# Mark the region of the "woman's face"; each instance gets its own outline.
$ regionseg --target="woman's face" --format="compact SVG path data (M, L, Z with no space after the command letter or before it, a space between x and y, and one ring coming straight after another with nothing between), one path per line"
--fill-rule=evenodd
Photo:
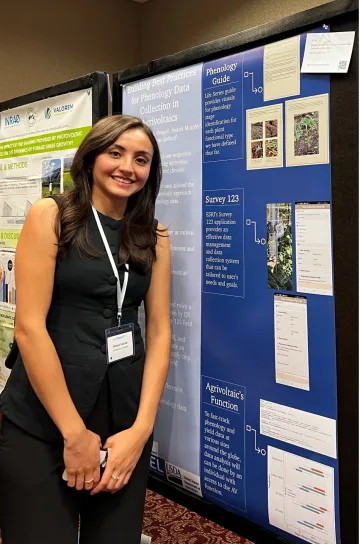
M145 132L141 129L130 129L121 134L117 140L102 153L97 156L94 162L93 171L93 186L113 197L129 197L142 189L147 181L149 174L154 150L151 141Z

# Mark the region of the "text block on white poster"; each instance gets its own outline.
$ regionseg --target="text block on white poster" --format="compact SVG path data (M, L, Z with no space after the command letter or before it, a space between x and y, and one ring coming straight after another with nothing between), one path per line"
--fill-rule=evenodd
M311 202L306 203L295 203L295 210L296 250L296 287L298 292L326 295L331 296L333 293L331 235L331 211L329 202Z
M334 468L279 449L268 446L268 505L269 523L274 526L313 544L336 544L335 521L334 476Z
M308 336L307 307L307 297L290 295L274 294L274 325L275 347L275 361L276 383L306 390L310 390L309 377Z
M336 449L336 420L283 405L260 399L260 433L266 436L334 458L337 456Z
M138 116L153 130L160 147L163 177L156 204L156 218L169 228L172 261L171 265L172 285L170 309L172 336L170 367L157 415L154 437L157 444L158 456L168 462L167 477L170 473L170 465L183 476L177 482L186 489L198 493L200 470L200 405L198 401L200 387L201 333L201 285L202 179L202 63L191 67L172 71L160 76L156 76L125 85L123 89L123 113Z

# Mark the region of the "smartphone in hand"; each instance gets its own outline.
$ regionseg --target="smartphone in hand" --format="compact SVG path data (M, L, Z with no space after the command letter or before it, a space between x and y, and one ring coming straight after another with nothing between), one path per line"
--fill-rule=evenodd
M107 460L108 450L106 449L100 449L100 468L105 468ZM62 479L67 482L68 480L66 469L65 469L62 475Z

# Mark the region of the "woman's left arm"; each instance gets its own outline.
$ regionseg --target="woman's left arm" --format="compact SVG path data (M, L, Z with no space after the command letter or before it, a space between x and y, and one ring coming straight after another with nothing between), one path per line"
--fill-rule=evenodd
M162 225L158 227L161 232L157 237L156 254L156 260L153 264L151 284L145 300L146 322L146 354L140 401L137 417L132 427L109 438L104 446L108 449L108 459L105 471L100 482L91 493L93 495L103 491L115 493L127 484L138 461L145 445L152 433L159 404L168 373L170 358L171 332L170 321L170 286L171 272L169 235Z
M159 224L159 231L165 231L158 235L156 250L156 260L153 265L151 284L145 300L146 324L146 355L140 403L137 417L133 427L148 440L153 430L158 407L165 384L168 372L170 360L171 333L170 318L170 290L171 272L169 235L163 226Z

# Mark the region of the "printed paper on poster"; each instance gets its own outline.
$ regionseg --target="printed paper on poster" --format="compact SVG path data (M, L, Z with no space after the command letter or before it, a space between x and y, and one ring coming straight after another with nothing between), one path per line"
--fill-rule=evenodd
M276 383L309 391L310 390L309 371L308 336L307 303L306 296L288 295L277 293L274 296L274 326L275 348L275 361Z
M312 33L307 34L305 50L301 70L302 73L347 73L351 58L355 36L355 31L350 31L346 32Z
M283 167L283 115L282 104L275 104L275 105L252 109L246 111L246 124L247 170Z
M263 435L319 453L333 458L337 458L336 443L336 420L287 406L260 399L260 431Z
M297 36L264 46L264 66L263 70L264 74L264 101L268 101L276 99L299 95L300 93L300 36Z
M335 518L334 468L268 445L268 505L269 523L274 526L313 544L336 544Z
M333 292L332 253L331 230L331 213L330 202L304 202L295 204L296 251L296 288L298 292L332 296Z
M325 164L329 162L329 125L328 94L322 94L293 100L285 101L286 123L286 166L298 166L320 164Z

